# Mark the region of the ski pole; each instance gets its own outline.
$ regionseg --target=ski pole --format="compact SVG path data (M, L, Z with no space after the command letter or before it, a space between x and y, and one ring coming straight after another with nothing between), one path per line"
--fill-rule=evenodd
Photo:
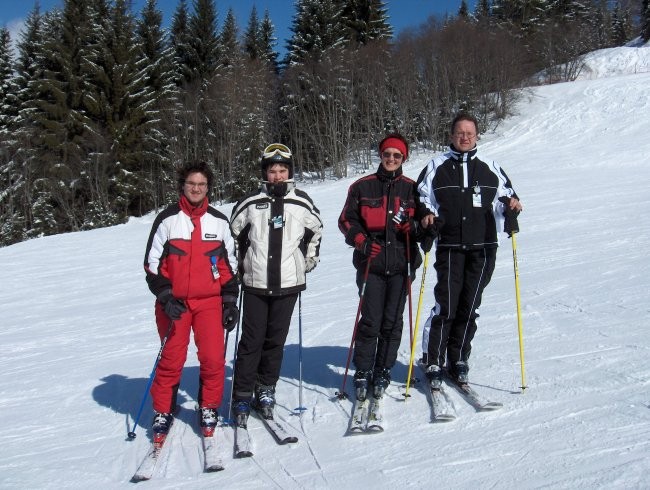
M425 282L429 256L429 252L426 252L425 255L422 274L421 284L416 314L415 329L414 336L417 338L421 310L425 288ZM404 394L405 400L410 396L408 392L410 385L414 360L416 343L412 341L408 372L407 376L406 389Z
M136 438L135 430L138 424L146 401L152 384L154 379L157 366L162 356L163 350L172 331L174 323L174 320L170 320L169 326L166 334L162 340L161 345L154 363L153 368L141 402L133 426L132 430L127 432L127 437L130 441Z
M297 411L301 415L306 409L303 404L303 381L302 370L303 366L302 355L302 316L301 297L301 293L299 293L299 353L299 406L293 411Z
M242 306L244 293L242 290L239 300L239 319L237 323L236 330L234 351L233 356L233 362L231 382L230 397L228 409L228 418L227 423L230 423L232 421L231 417L233 394L234 390L235 370L237 355L238 346L239 332L242 314Z
M406 248L407 270L407 289L408 299L409 321L410 343L411 350L413 349L414 337L413 326L412 313L412 309L411 272L410 249L410 236L407 232L406 237Z
M515 284L516 300L518 327L519 347L522 384L520 388L524 391L527 387L525 379L524 352L521 307L518 266L517 261L516 233L514 230L511 234L513 256L513 260Z
M345 391L345 386L347 377L354 343L356 335L366 287L369 274L370 264L373 259L369 256L364 274L363 281L360 293L360 297L351 341L347 359L345 373L343 379L341 390L334 394L340 399L343 399L349 397Z

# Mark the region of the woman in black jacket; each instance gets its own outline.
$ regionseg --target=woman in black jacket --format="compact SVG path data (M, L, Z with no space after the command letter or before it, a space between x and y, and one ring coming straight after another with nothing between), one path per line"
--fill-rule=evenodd
M390 382L390 370L395 363L403 329L403 315L407 293L407 275L410 270L412 281L415 269L422 263L416 241L417 225L414 219L416 215L416 182L402 174L402 165L408 156L408 143L402 136L396 133L387 136L378 144L381 162L376 173L359 179L350 186L346 202L339 218L339 228L345 236L346 243L354 247L353 264L357 270L356 279L360 294L365 284L361 316L356 333L353 360L357 372L354 377L357 400L365 400L369 387L373 386L373 398L380 399Z

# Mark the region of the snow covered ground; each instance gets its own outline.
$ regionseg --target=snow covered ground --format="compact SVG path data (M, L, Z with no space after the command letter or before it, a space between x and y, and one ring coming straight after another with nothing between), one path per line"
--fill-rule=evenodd
M407 326L386 401L387 430L379 435L344 437L351 403L331 401L341 384L358 301L350 251L335 225L351 179L306 187L322 212L325 224L321 263L311 275L308 290L302 296L303 354L303 403L308 409L301 418L289 414L298 406L298 307L288 341L278 394L278 412L302 438L296 447L278 446L257 420L250 423L256 456L241 460L232 459L232 432L224 442L225 472L202 474L201 447L194 410L198 368L192 345L181 387L182 408L166 462L154 480L139 486L158 489L241 488L650 488L650 333L650 260L650 197L650 47L607 50L591 57L592 72L607 77L534 88L518 107L518 114L479 142L482 155L496 159L507 171L523 201L518 248L528 389L522 395L510 240L503 238L494 278L485 295L480 325L474 344L470 376L475 388L505 406L500 412L478 413L452 392L460 419L448 424L431 424L429 407L420 383L413 386L407 403L401 397L409 358ZM149 444L150 404L134 441L126 442L126 433L135 416L159 346L153 320L153 298L145 286L142 258L153 214L121 226L42 238L0 249L0 372L0 411L4 425L0 437L0 489L130 488L129 480ZM415 154L404 168L414 178L431 154ZM431 306L434 273L430 264L421 324ZM646 65L645 73L629 71L630 53ZM229 393L233 342L230 337L226 388ZM415 312L421 269L413 287Z

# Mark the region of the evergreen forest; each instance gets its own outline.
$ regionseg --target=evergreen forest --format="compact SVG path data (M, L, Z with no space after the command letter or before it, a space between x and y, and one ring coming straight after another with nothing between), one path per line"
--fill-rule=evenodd
M283 142L293 150L296 180L315 182L345 177L350 168L367 169L374 164L376 143L388 132L400 131L415 148L438 149L447 142L448 122L459 109L476 113L483 131L495 127L510 114L523 86L574 80L582 70L581 58L592 50L623 45L636 38L650 40L650 0L478 0L473 10L462 0L455 14L444 18L432 17L395 35L385 0L297 0L294 4L290 39L284 40L282 58L271 15L252 8L247 19L237 19L232 10L218 13L215 0L179 0L169 26L164 28L157 0L148 0L141 11L133 12L130 0L64 0L60 9L42 12L37 0L16 40L5 27L0 29L0 247L46 235L114 225L158 209L178 199L175 168L187 160L206 160L216 175L211 201L230 203L258 187L261 176L259 164L260 152L269 142Z

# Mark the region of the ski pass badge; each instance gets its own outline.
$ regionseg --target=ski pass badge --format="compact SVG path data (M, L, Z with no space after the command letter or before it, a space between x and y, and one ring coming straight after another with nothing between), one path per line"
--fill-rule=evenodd
M473 202L473 207L481 208L481 189L477 182L477 184L473 187L473 194L472 198Z
M213 277L216 281L220 276L217 266L217 260L216 256L211 256L210 261L211 259L211 270Z
M278 229L282 228L284 223L282 215L274 216L271 220L272 228L274 229Z

